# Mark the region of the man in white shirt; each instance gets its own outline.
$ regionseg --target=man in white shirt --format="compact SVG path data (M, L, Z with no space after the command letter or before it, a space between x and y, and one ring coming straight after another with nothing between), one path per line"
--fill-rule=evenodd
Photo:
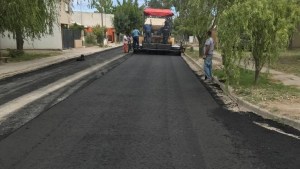
M208 80L212 80L212 61L214 46L214 42L212 37L211 36L211 31L209 31L207 32L208 38L205 43L204 48L204 58L203 56L204 62L204 66L205 80L208 79Z

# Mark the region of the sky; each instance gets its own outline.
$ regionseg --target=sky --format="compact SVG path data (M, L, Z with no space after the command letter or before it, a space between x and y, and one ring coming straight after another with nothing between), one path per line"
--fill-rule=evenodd
M93 12L97 10L95 9L90 9L88 6L89 2L88 4L87 0L79 0L75 0L73 3L73 11L77 11L88 12ZM144 3L144 0L138 0L140 6L141 5ZM113 0L114 5L117 4L117 0ZM122 2L122 0L119 1ZM80 3L79 3L80 1L82 2ZM77 2L78 1L78 4Z

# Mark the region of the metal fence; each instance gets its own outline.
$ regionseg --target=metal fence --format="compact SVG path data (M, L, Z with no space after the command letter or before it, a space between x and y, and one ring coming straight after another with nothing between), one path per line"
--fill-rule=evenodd
M62 29L62 35L63 45L63 49L64 49L74 48L75 44L74 46L74 40L82 39L81 38L81 30L76 30L66 29Z

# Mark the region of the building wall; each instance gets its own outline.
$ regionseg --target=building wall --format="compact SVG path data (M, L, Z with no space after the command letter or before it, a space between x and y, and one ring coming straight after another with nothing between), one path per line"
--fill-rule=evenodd
M59 12L60 19L60 23L63 24L70 24L71 22L71 17L70 12L71 14L70 8L71 10L70 5L70 0L61 0L60 5L60 14Z
M56 25L54 25L53 31L53 35L49 35L42 37L40 38L42 39L38 39L30 40L32 39L24 40L24 49L62 49L62 39L61 30L60 26ZM5 37L1 37L0 35L0 49L5 49L9 48L12 49L16 49L16 40L12 38L12 34L10 39L8 36L8 32L5 32L6 36Z
M98 25L102 26L101 17L101 13L82 12L73 12L71 16L71 23L75 23L75 22L80 25L85 25L83 26L89 27L90 25L90 27ZM112 28L113 26L113 22L112 22L114 15L112 14L103 14L103 26L104 26L108 28Z
M47 35L38 39L33 39L35 40L30 39L24 40L24 49L62 49L62 39L61 24L70 24L71 19L70 12L70 8L69 4L70 0L61 0L58 4L57 8L58 16L58 21L53 26L53 34L51 35ZM10 33L6 32L4 37L0 36L0 49L5 49L9 48L12 49L16 49L16 40L12 38L12 34L10 39L7 35Z

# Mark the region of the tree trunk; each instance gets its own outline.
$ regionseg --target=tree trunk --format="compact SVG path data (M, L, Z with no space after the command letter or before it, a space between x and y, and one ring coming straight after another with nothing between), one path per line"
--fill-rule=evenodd
M101 25L103 28L103 12L101 12Z
M199 57L202 57L203 53L202 52L202 43L201 38L198 34L196 37L197 37L199 46L199 52L198 50L199 54Z
M255 85L257 85L260 72L260 70L259 69L255 69Z
M198 35L195 37L197 37L199 45L199 57L203 57L204 53L203 48L204 50L205 40L206 42L205 36L201 35L203 36Z
M16 31L16 40L17 50L19 51L23 51L23 47L24 41L23 36L21 31Z
M259 59L254 57L255 65L255 79L254 84L257 85L260 72L260 64Z

